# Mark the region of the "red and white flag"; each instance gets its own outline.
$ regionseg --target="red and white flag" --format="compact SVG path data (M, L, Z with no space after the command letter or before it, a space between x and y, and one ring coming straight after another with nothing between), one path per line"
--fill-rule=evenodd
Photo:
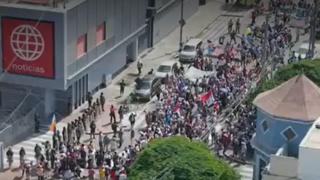
M200 96L201 101L204 105L211 106L214 104L214 98L213 93L211 90L207 92Z

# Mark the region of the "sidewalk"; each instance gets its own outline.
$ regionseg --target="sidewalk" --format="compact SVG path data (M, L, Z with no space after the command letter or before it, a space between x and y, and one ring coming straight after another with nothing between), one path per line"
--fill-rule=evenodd
M105 109L106 111L99 116L96 122L97 128L97 132L101 131L106 134L111 134L112 131L109 119L109 109L111 104L115 105L116 109L128 96L131 92L134 86L134 80L137 76L136 61L129 66L111 81L113 82L106 88L101 90L94 94L94 99L95 101L102 91L106 97L106 105ZM183 31L183 38L184 42L187 38L194 37L205 38L208 34L215 33L224 33L214 31L216 27L214 26L216 17L217 18L222 14L232 14L223 10L221 9L225 1L217 0L208 0L206 5L199 7L198 12L188 19L186 21ZM146 74L151 68L156 69L161 62L165 60L173 60L178 49L179 41L179 27L153 47L155 48L147 50L140 55L139 59L143 64L142 74ZM88 106L85 104L66 117L58 123L59 131L66 124L72 121L80 116L82 111ZM136 126L142 127L145 125L143 112L148 106L145 104L138 104L135 106L130 106L130 111L136 111L140 118L137 118ZM6 180L15 179L19 179L20 174L20 170L13 172L9 170L3 173L0 173L0 179ZM124 78L126 85L124 96L119 98L119 94L120 88L118 84ZM131 143L130 140L130 132L124 131L124 142L122 147L124 147ZM127 119L122 122L123 127L128 125ZM245 12L237 12L235 13L231 13L237 15L247 13ZM86 136L81 139L86 142L88 137ZM227 21L221 21L221 24L227 24ZM13 148L19 148L22 146L14 146ZM120 120L118 116L116 120Z

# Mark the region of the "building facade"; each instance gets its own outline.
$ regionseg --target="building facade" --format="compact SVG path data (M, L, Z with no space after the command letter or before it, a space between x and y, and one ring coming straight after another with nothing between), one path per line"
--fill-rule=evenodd
M51 114L56 113L57 117L63 117L85 103L87 92L96 92L99 88L107 86L108 82L131 62L137 59L138 55L153 44L157 42L179 25L175 12L180 1L176 0L170 1L160 1L151 2L147 0L22 0L14 1L0 0L0 55L1 59L0 64L1 74L0 79L0 134L10 134L1 131L1 129L15 129L13 123L26 122L30 127L34 114L38 113L41 118L41 123L48 123ZM191 3L193 0L186 0L186 18L197 10L198 4ZM148 12L156 7L158 11L151 21ZM164 22L170 19L175 21L166 26ZM155 37L153 29L160 35ZM165 15L158 16L161 10ZM191 13L189 8L195 6Z
M257 108L256 132L251 141L252 146L255 150L254 155L254 180L261 180L263 172L271 161L272 157L276 157L284 155L290 157L289 161L293 160L299 156L299 145L314 122L320 115L320 113L317 109L320 105L320 90L313 82L303 75L300 75L293 78L273 89L259 94L253 102ZM274 161L278 161L279 158L273 158Z
M1 52L0 50L2 76L0 80L2 86L9 89L13 86L15 88L39 91L35 93L44 101L47 113L57 112L62 114L66 114L68 102L74 109L81 105L85 100L86 93L98 88L104 81L115 74L128 63L127 58L135 60L138 54L138 49L147 49L146 40L140 38L145 32L146 27L145 20L147 5L147 0L81 0L77 1L73 0L65 4L61 8L36 5L8 3L0 3L1 31ZM4 91L1 97L7 97ZM7 100L2 98L3 103Z

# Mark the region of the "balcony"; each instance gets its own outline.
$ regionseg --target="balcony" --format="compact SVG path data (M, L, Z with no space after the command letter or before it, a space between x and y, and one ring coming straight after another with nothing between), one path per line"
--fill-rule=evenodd
M298 161L295 157L291 157L287 155L287 147L288 146L284 145L282 147L278 149L278 151L270 156L270 161L265 170L263 173L263 177L262 180L288 180L286 179L294 180L298 180Z

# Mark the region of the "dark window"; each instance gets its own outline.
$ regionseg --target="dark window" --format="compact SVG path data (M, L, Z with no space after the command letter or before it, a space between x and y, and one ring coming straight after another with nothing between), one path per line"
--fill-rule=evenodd
M78 101L77 103L78 97L78 81L76 81L74 86L75 90L75 96L74 101L75 99L74 104L75 110L78 106Z
M296 134L292 128L291 127L287 129L283 132L283 134L287 141L290 141L296 137Z
M269 128L268 122L265 120L264 120L261 125L262 127L263 132L266 132Z

